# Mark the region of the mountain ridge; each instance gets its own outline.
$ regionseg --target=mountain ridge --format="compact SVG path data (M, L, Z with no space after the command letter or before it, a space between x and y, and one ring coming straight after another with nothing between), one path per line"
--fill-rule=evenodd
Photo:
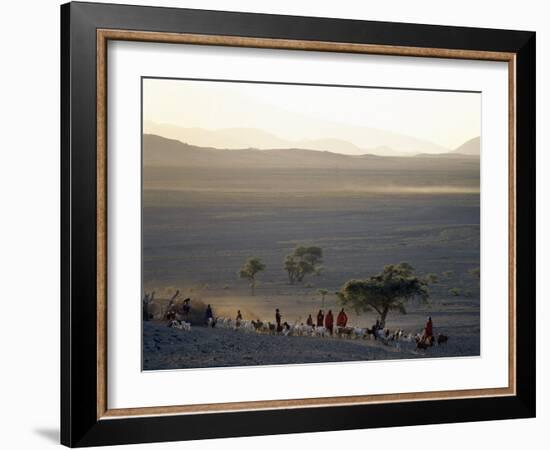
M204 147L210 147L228 149L235 149L251 147L262 150L280 148L303 148L313 150L333 150L334 152L352 155L358 155L371 153L383 156L412 156L418 153L445 153L451 150L435 144L416 138L382 130L365 127L361 127L361 135L365 137L362 145L336 137L327 137L311 139L287 140L267 131L253 128L230 128L211 130L198 127L182 127L170 124L159 124L145 119L142 130L146 134L154 134ZM357 134L358 127L346 127L351 129Z
M143 134L143 161L145 166L161 166L239 168L243 169L268 168L294 168L351 169L372 168L373 166L390 167L395 164L406 166L422 166L427 159L435 164L443 164L436 161L448 159L459 160L472 160L472 156L457 154L449 154L438 155L426 154L421 157L380 156L372 154L352 155L323 151L299 148L266 149L262 150L253 148L231 149L222 149L211 147L203 147L184 143L175 139L171 139L156 135Z

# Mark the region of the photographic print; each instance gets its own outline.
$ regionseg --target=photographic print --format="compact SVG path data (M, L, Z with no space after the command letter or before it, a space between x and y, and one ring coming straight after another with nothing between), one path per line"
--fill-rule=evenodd
M158 78L143 77L142 86L142 369L151 370L372 361L401 359L480 356L480 186L481 96L480 92L427 90L368 86L313 85L252 81Z

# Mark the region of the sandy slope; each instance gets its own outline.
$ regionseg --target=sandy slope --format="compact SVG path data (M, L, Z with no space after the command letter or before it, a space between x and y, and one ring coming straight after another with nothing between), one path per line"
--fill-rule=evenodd
M414 343L401 342L399 348L393 343L388 346L376 341L300 336L267 335L224 329L214 329L203 327L193 327L191 331L185 331L169 328L162 322L145 322L143 329L143 370L175 369L209 367L265 365L352 361L430 357L461 356L475 354L475 346L479 352L479 339L464 336L459 339L450 339L449 343L431 348L425 352L416 351Z

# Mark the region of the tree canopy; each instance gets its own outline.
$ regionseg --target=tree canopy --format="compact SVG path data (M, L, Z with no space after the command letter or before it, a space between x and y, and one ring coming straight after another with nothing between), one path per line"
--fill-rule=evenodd
M375 310L380 318L381 326L384 327L387 315L390 311L397 311L403 314L406 313L405 303L414 298L418 298L425 302L429 297L428 286L429 280L415 275L413 266L405 262L397 264L386 265L381 273L362 280L350 280L345 283L338 294L341 304L352 307L357 313Z
M256 283L256 275L261 271L265 270L265 266L258 257L249 257L246 261L240 270L239 273L240 278L243 278L249 280L251 289L251 294L254 295L254 291Z
M321 247L311 246L297 246L292 253L286 256L284 263L284 270L288 272L289 283L302 282L305 276L309 274L320 274L323 254Z

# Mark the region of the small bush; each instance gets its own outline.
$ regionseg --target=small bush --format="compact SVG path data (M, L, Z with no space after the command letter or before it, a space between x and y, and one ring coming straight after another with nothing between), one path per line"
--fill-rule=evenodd
M454 287L456 288L452 288L447 292L453 296L459 296L461 293L462 292L461 289Z
M448 279L454 276L454 271L452 270L447 270L449 271L445 271L441 274L443 278Z
M468 270L468 274L474 278L480 279L480 268L473 268L475 269L470 269Z
M427 273L425 277L425 281L429 284L434 284L438 283L438 276L434 273Z

